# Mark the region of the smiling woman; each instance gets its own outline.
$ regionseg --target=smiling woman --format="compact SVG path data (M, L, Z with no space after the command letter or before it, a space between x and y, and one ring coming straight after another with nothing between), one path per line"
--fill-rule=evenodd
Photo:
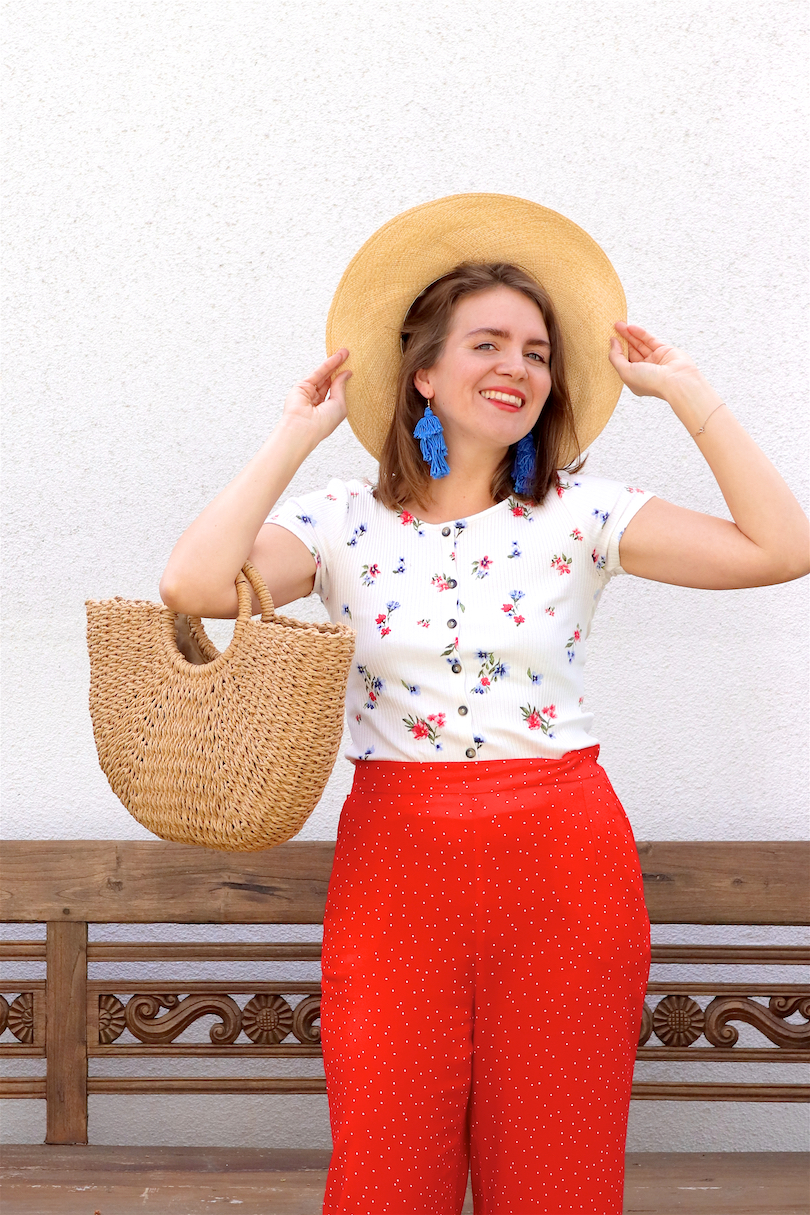
M532 432L537 452L533 482L521 496L542 502L560 467L574 473L582 467L567 382L562 332L547 292L522 268L506 263L464 263L429 286L412 304L402 326L402 359L398 377L394 417L381 454L377 496L391 510L400 505L419 510L428 521L434 485L413 434L428 401L454 446L451 492L466 499L473 486L481 501L468 499L464 506L466 513L485 508L516 491L510 473L519 439ZM491 463L488 451L480 451L482 439L486 448L494 441L505 449L491 476L482 481L481 470ZM484 398L522 416L509 422L481 406ZM500 396L517 393L519 406L493 396L500 387ZM565 447L573 447L577 457L567 463L561 457Z
M624 295L615 272L597 243L568 219L531 202L496 194L440 199L396 217L366 241L340 280L327 325L328 359L288 394L281 421L257 455L184 532L171 556L160 592L174 610L202 616L236 615L235 579L246 558L261 571L276 605L316 592L334 620L352 625L357 648L345 695L355 779L341 814L324 918L321 1033L333 1142L323 1215L459 1215L470 1168L475 1208L482 1215L556 1211L620 1215L630 1094L650 963L650 928L634 831L599 760L583 692L591 622L608 581L624 573L687 586L751 586L797 578L808 572L808 522L789 488L685 353L624 320ZM580 455L606 424L624 386L668 403L707 459L733 518L723 519L683 509L632 483L583 474ZM304 459L346 418L367 450L381 461L378 485L335 478L313 491L279 501ZM572 1033L571 1008L607 1008L610 1015L585 1018Z

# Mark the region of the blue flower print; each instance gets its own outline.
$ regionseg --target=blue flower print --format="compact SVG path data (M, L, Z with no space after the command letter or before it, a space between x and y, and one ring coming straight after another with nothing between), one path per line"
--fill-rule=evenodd
M379 695L384 689L385 685L382 679L372 674L365 665L358 665L357 670L363 676L367 698L365 705L366 709L373 710L376 706Z
M601 571L604 567L606 563L606 556L598 554L596 549L594 548L592 552L592 559L598 572Z
M522 553L520 549L517 541L512 541L512 552L508 553L507 556L510 559L522 557Z
M529 678L532 683L539 686L542 682L544 677L543 674L534 672L529 667L527 670L527 674Z
M391 571L396 574L401 574L407 571L406 569L404 557L400 557L397 566Z
M352 614L350 608L348 604L343 604L341 610L342 615L348 618L350 622L352 619Z
M594 516L600 519L602 528L604 527L609 517L609 511L603 511L599 508L594 508L591 513Z
M388 623L390 619L391 614L401 606L397 601L390 601L387 605L387 614L381 613L377 616L375 622L381 637L387 636L391 631Z
M411 695L421 695L421 688L417 685L411 685L401 679L401 683Z
M466 528L467 524L466 520L456 520L454 528L454 541L458 539L461 534Z
M491 652L480 651L478 656L483 662L478 674L478 684L472 688L472 693L483 694L488 693L492 685L500 679L508 678L509 667Z
M526 593L520 590L513 590L509 592L509 596L512 602L507 604L502 604L502 611L508 615L518 626L525 622L525 616L516 613L517 605Z
M359 756L359 760L367 760L373 754L375 750L374 746L370 746L365 752L365 753Z
M357 542L360 536L364 535L367 531L367 524L361 524L353 530L352 538L346 542L347 546L352 547L357 545Z
M305 524L311 526L316 526L316 520L308 515L297 515L296 518Z
M485 744L486 740L481 736L474 736L473 741L476 747L476 751L480 750L481 746Z

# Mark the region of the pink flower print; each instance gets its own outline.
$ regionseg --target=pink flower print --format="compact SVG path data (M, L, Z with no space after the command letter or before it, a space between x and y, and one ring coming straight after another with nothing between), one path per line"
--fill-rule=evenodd
M592 552L592 559L596 567L597 571L601 571L604 567L606 562L606 556L598 554L596 549L594 548Z
M399 608L400 604L395 601L390 601L387 605L387 612L384 614L379 614L376 618L375 622L381 637L384 637L390 634L391 630L388 623L393 612Z
M563 493L573 487L578 487L581 483L577 481L569 482L563 482L558 478L556 479L555 488L556 492L559 498L563 498Z
M492 559L488 556L485 556L472 562L472 572L477 578L481 579L487 576L493 563Z
M442 713L429 715L426 719L411 714L407 717L402 719L407 729L411 733L413 738L419 740L427 739L436 751L444 749L439 741L440 731L444 726L446 716Z
M646 491L640 488L627 486L625 490L629 493L639 493L644 494Z
M331 501L337 501L337 499L334 495L327 493L326 498Z
M417 625L424 628L428 628L430 625L430 618L426 619L421 619L417 621Z
M575 646L581 639L581 626L578 624L572 635L568 640L566 644L567 653L569 664L573 661L575 654Z
M508 504L511 514L517 518L523 518L533 522L533 517L531 508L528 504L520 502L515 498L510 496L508 500Z
M516 610L518 602L524 597L525 593L520 590L511 590L509 595L512 602L507 604L502 604L502 611L511 617L517 626L525 622L525 617L517 614Z
M572 532L569 534L571 539L572 538L577 541L581 541L584 539L583 534L578 528L574 528Z
M400 523L404 526L412 526L420 536L424 536L424 530L420 520L415 517L412 513L400 507L396 510Z
M446 590L451 589L451 580L445 573L439 574L438 573L433 575L431 581L431 585L441 592Z
M554 555L551 563L551 567L556 569L560 575L571 574L571 558L566 556L564 553L560 556Z
M553 618L555 614L555 605L545 607L545 614Z
M551 727L556 714L555 705L546 706L540 711L533 705L520 706L524 720L530 730L540 730L549 738L555 737Z
M359 713L355 715L355 721L359 723L361 720L361 716L363 716Z
M380 569L378 564L374 563L370 565L364 565L360 576L361 582L364 586L372 586L379 575Z

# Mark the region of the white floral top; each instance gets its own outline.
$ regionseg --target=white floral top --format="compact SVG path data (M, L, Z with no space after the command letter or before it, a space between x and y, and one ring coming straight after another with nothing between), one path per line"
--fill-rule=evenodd
M266 520L285 527L306 543L317 564L314 587L332 619L351 625L357 632L356 650L348 682L346 707L352 742L346 758L418 761L552 757L596 744L589 732L593 716L583 708L583 671L591 620L605 584L621 571L618 543L627 523L652 494L602 477L561 474L541 506L509 498L480 513L445 523L424 523L402 508L392 512L375 499L367 482L331 480L326 489L286 500Z

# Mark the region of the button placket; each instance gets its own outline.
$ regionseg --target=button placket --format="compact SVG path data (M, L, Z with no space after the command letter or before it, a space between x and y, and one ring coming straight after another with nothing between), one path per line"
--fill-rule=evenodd
M457 552L459 536L463 534L463 529L457 529L453 540L451 557L456 573L459 569ZM457 650L455 659L451 665L451 671L456 674L463 674L463 666L458 657L460 649L460 639L457 639ZM470 709L467 703L458 705L457 712L460 718L465 719L470 717ZM477 756L477 749L472 746L465 749L465 758L472 759ZM452 617L447 622L448 627L458 629L460 620ZM454 577L448 580L449 588L458 591L458 580ZM451 527L442 528L442 534L448 537L453 533ZM457 596L456 605L459 610L459 618L461 614L461 605Z

